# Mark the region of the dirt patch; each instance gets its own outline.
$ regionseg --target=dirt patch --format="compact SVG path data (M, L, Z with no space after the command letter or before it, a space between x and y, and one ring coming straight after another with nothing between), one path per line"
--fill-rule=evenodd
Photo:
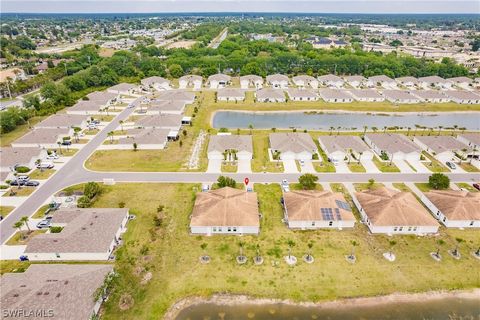
M167 47L168 49L179 48L183 48L188 49L192 47L196 42L197 41L189 40L181 40L183 41L178 41L168 44Z
M134 301L133 297L129 294L125 293L120 298L119 302L119 306L120 310L124 311L129 309L133 306L134 302Z
M141 266L137 266L137 268L136 266L133 272L134 275L138 277L145 271L145 268Z
M141 282L142 285L144 285L148 283L152 278L152 274L151 272L147 272L144 276Z

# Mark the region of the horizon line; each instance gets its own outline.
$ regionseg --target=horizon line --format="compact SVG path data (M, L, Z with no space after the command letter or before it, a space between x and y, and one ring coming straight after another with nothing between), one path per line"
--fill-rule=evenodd
M325 14L348 15L480 15L480 13L462 12L451 13L433 12L417 12L399 13L377 12L306 12L268 11L192 11L152 12L66 12L20 12L15 11L5 12L0 11L0 15L7 14L30 14L39 15L52 14L56 15L63 14L85 14L89 15L98 14L133 14L137 15L144 14L288 14L293 15L297 14L308 15Z

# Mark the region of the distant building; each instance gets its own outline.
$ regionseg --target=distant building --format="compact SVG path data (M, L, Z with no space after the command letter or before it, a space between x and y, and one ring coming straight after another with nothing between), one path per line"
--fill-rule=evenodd
M244 90L235 88L222 88L217 90L217 100L220 101L243 101L245 98L245 94Z
M179 79L179 88L181 89L192 88L195 90L199 90L201 89L203 80L201 76L195 75L187 75L180 78Z
M318 49L342 48L348 45L348 43L343 40L339 39L333 39L321 37L314 36L306 39L304 40L307 42L311 44L312 44L313 48Z
M241 76L240 79L240 84L242 89L248 89L252 87L253 88L259 89L262 88L263 84L263 78L257 75L247 75L245 76Z
M289 79L287 76L279 74L275 74L273 75L268 75L266 78L267 84L276 89L285 89L288 87L289 83Z
M229 85L231 81L231 77L229 75L221 74L216 74L208 77L207 84L209 85L210 89L214 89L223 88Z
M288 96L291 101L317 101L319 98L316 92L310 89L308 89L290 88L286 90Z
M344 83L344 80L340 77L335 75L329 74L330 75L326 75L320 76L317 78L319 83L320 84L324 86L338 88L342 87Z
M283 90L279 89L265 88L257 90L256 89L255 96L255 100L258 102L286 102L285 94L284 94Z
M292 79L293 83L298 87L303 88L311 87L309 88L317 89L318 87L318 82L314 77L306 75L297 75L299 76L294 76Z

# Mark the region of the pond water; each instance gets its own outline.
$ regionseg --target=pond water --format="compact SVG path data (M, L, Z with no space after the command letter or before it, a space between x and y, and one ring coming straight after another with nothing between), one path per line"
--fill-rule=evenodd
M340 127L344 130L351 130L353 127L362 132L364 126L368 126L369 128L376 127L380 130L385 126L390 127L412 127L412 130L416 125L425 126L429 128L441 126L445 128L452 127L456 124L459 128L464 127L468 130L480 130L480 113L441 113L432 115L418 114L408 114L402 115L392 114L388 115L384 114L350 113L316 113L294 112L249 112L227 111L219 111L214 115L212 123L214 128L228 128L232 129L241 128L248 128L250 124L257 129L265 129L276 128L281 129L292 128L327 131L332 127L336 128Z
M387 303L375 306L366 306L360 307L350 306L330 308L291 306L283 304L259 305L248 304L235 306L226 306L207 303L194 306L185 309L177 316L176 320L213 320L217 319L228 320L258 319L263 320L273 319L280 320L294 319L299 320L323 319L336 320L381 320L385 319L392 320L422 320L426 319L445 320L459 319L468 320L480 319L480 299L450 298L443 298L436 300L429 301L407 302Z

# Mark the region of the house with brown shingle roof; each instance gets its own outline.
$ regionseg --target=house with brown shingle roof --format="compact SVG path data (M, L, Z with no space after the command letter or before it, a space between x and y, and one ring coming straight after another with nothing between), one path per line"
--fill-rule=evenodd
M191 217L190 228L192 234L201 234L205 235L220 234L258 234L260 226L260 215L259 215L257 194L254 192L249 192L228 187L225 187L220 189L197 193L196 198Z
M24 252L31 261L45 261L68 260L86 261L87 260L108 260L116 247L120 244L121 234L125 232L129 214L129 210L125 208L94 208L80 209L76 208L74 209L60 209L56 211L51 220L51 226L58 226L64 228L58 233L47 233L34 236L28 243Z
M367 225L372 233L393 234L413 234L420 235L434 233L438 232L439 225L435 219L417 200L411 192L402 192L382 187L375 189L355 193L356 200L355 202L361 214L363 220Z
M270 133L269 138L270 146L272 154L276 153L280 153L280 160L311 160L314 154L318 152L317 147L310 135L306 133L288 132L290 133Z
M350 228L354 227L355 220L350 206L346 201L342 193L335 193L327 191L300 190L302 191L291 191L283 194L284 216L289 228L306 230L307 229L330 228Z
M480 193L456 190L433 190L423 194L421 199L439 221L447 227L458 228L480 228Z
M2 307L2 319L17 319L42 318L59 319L80 320L93 319L98 312L103 301L103 297L95 298L95 293L104 283L106 277L113 272L113 264L31 264L25 272L6 273L1 276L0 287L0 303Z

